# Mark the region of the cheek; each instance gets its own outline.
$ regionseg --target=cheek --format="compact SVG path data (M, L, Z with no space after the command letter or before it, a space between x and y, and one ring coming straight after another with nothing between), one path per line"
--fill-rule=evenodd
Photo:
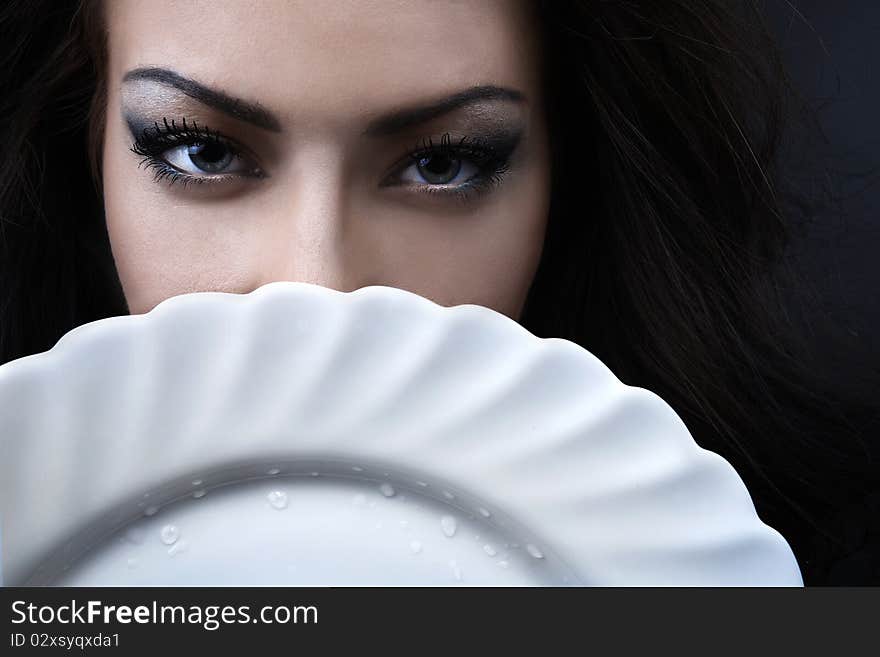
M534 188L520 187L517 194L499 192L498 198L472 214L457 216L425 217L398 211L374 215L373 224L382 228L372 236L364 235L358 240L362 248L371 238L379 241L369 249L373 259L381 265L380 282L415 292L446 306L469 303L486 306L518 320L540 259L549 207L539 183Z
M456 276L451 273L449 295L460 299L459 303L474 303L492 308L514 319L519 317L540 258L546 222L546 210L538 203L518 207L491 217L492 221L486 221L469 242L468 247L460 250L453 266Z
M231 246L217 231L202 231L195 228L204 217L190 217L180 212L172 216L161 207L138 204L134 207L116 204L108 199L106 203L108 231L119 276L131 313L135 314L149 311L164 299L189 292L208 291L240 292L249 279L249 269L241 257L242 245Z
M210 212L175 205L144 185L156 187L147 174L130 166L113 167L112 162L104 176L104 200L107 229L116 266L130 312L136 314L147 312L164 299L183 293L212 290L235 291L247 268L242 266L240 257L241 243L231 249L229 242L233 236L207 224L208 219L213 218ZM145 179L147 183L131 179L131 175Z
M489 307L514 319L519 319L541 257L549 211L549 181L545 169L537 166L526 170L499 190L499 201L490 209L473 217L473 226L463 225L458 233L452 232L451 243L444 245L447 262L444 273L434 284L438 289L438 296L446 300L446 305L473 303Z

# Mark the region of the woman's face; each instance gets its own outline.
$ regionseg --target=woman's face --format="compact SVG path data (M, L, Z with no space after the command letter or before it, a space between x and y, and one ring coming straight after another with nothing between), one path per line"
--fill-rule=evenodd
M107 111L103 148L104 197L109 237L130 312L145 313L167 297L194 291L248 292L272 280L302 281L348 291L367 285L388 285L413 291L444 305L476 302L518 319L539 260L549 206L550 163L542 105L537 31L525 3L483 0L439 2L430 0L205 2L164 0L131 0L105 3L109 43Z

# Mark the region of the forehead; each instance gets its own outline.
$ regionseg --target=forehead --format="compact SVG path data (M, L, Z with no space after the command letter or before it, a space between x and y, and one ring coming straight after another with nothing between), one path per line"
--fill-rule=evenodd
M235 91L236 95L257 99L282 117L300 120L309 112L320 113L322 120L350 120L352 114L447 94L471 85L492 84L515 87L532 97L538 88L538 42L528 3L515 0L303 0L220 1L130 0L105 3L109 40L110 84L117 84L127 70L142 66L167 67L207 84Z

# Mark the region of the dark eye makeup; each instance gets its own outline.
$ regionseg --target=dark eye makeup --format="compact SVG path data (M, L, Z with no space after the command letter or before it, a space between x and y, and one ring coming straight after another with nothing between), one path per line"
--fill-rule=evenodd
M500 184L510 167L511 158L521 140L523 130L503 130L488 136L463 136L453 138L447 131L435 143L433 137L422 138L380 183L381 187L399 186L417 192L464 201L485 193ZM166 181L169 185L212 184L268 177L246 149L220 133L186 118L163 120L141 128L142 122L129 118L127 122L134 139L130 150L143 158L139 165L152 170L155 183ZM422 180L403 179L402 175L411 170Z
M165 180L171 185L179 183L183 186L192 183L198 184L223 182L235 177L262 178L267 176L237 144L209 128L183 118L180 122L164 118L161 124L155 121L152 127L143 128L138 136L131 121L130 128L136 136L130 150L143 158L139 165L154 170L154 182ZM182 167L175 156L184 156L205 175L195 175ZM233 162L239 163L239 168L230 172L221 171Z
M401 185L400 174L414 167L425 181L424 184L404 184L419 192L449 197L464 201L476 195L487 192L493 187L501 183L509 169L512 155L522 137L522 131L499 133L490 137L475 137L463 136L454 140L449 133L444 133L436 145L431 137L421 140L404 159L403 163L395 168L391 176L382 182L382 186ZM450 180L458 177L463 168L471 170L471 174L464 180L454 185L448 184ZM452 175L447 175L451 169Z

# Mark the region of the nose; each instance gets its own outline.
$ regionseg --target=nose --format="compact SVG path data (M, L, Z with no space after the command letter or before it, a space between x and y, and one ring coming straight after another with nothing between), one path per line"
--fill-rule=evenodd
M260 239L261 251L259 258L259 285L276 281L297 281L315 284L342 291L349 291L364 285L359 268L352 259L346 257L350 224L350 202L339 158L326 155L303 153L293 172L275 184L274 195L264 237Z

